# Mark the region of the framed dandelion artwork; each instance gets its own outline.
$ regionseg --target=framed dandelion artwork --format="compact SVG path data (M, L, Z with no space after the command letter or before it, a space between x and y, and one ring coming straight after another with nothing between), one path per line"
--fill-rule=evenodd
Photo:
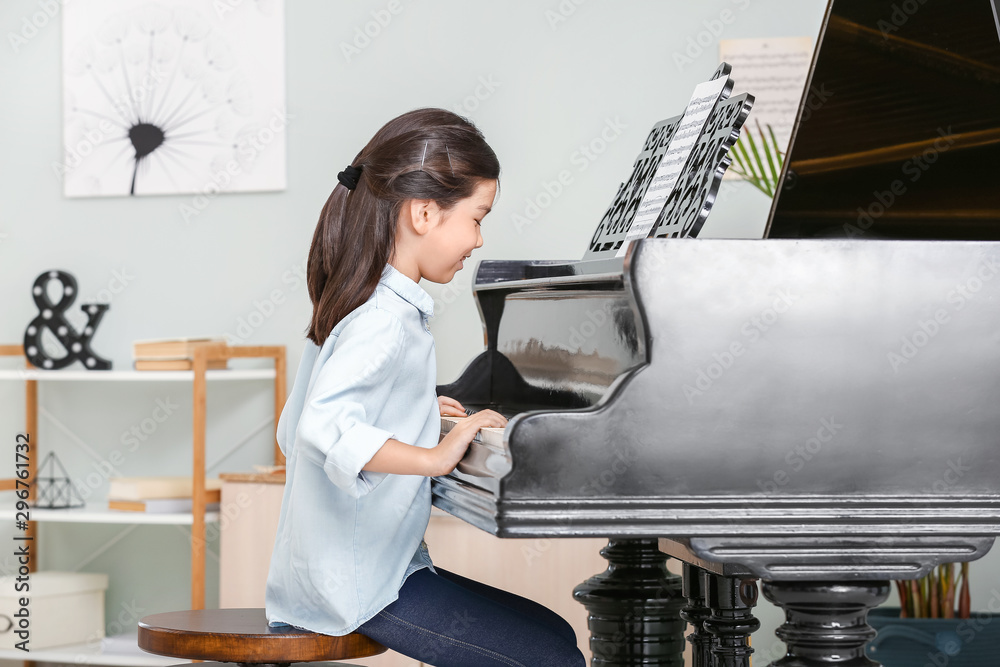
M63 44L64 157L52 167L63 179L65 196L74 197L269 191L285 189L285 143L288 120L285 105L284 58L284 0L64 0Z

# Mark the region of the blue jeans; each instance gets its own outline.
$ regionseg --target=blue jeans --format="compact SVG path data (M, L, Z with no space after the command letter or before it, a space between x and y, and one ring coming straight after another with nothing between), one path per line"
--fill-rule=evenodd
M558 615L540 604L435 567L437 574L426 568L414 572L407 578L399 592L399 597L356 630L392 650L436 667L585 667L585 659L576 644L576 636L571 626Z

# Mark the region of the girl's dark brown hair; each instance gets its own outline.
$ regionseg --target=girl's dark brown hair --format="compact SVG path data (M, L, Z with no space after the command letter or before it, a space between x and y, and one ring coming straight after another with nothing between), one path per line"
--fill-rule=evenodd
M397 222L403 203L411 199L430 199L447 212L460 200L471 196L481 181L499 179L499 161L478 129L467 119L443 109L425 108L406 113L386 123L354 159L350 165L362 168L357 187L352 191L341 184L336 185L323 208L310 247L307 268L307 284L314 311L306 337L321 347L335 325L372 295L394 250Z

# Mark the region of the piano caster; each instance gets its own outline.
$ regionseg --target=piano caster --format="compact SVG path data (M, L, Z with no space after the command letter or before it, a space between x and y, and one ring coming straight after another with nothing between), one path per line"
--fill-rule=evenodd
M876 635L876 631L866 623L868 610L884 601L889 594L889 585L887 581L835 582L764 581L763 592L767 599L784 609L787 621L776 630L776 635L785 642L787 649L786 657L772 663L770 667L879 667L880 663L870 660L865 654L865 645Z
M600 552L609 562L608 569L574 588L574 598L585 606L589 613L588 623L591 633L592 667L656 666L669 667L683 667L684 623L679 614L683 601L681 594L681 578L668 572L665 565L667 556L659 550L657 539L612 539Z

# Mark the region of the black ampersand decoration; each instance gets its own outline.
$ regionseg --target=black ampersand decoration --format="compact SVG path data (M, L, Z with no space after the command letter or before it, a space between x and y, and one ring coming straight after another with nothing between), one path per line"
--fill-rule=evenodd
M30 363L37 367L48 370L61 369L78 360L89 370L110 370L112 363L94 353L90 346L90 342L104 314L109 308L109 304L82 304L81 308L88 318L82 335L77 333L73 326L65 319L64 314L72 305L76 298L77 283L74 277L65 271L53 270L41 274L35 280L32 291L33 299L40 313L29 323L24 336L24 351ZM48 356L42 345L41 338L43 328L48 328L58 339L67 352L65 356L55 359ZM51 280L58 280L62 286L62 295L58 303L53 304L46 289Z

